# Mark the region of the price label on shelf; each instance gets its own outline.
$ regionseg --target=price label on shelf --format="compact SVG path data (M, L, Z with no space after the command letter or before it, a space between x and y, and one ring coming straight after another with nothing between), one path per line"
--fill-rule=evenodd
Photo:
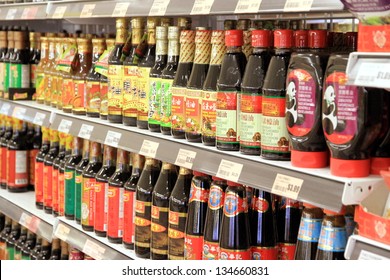
M144 155L146 157L155 158L156 156L159 145L159 143L157 142L147 140L143 140L143 144L142 145L139 153L142 155Z
M9 9L6 16L6 20L11 20L15 19L16 13L17 13L17 9L13 8Z
M238 182L238 180L241 174L243 168L243 164L237 163L230 161L222 159L219 166L216 176L224 179L229 181Z
M19 220L19 224L27 228L33 232L36 233L39 226L40 220L40 219L34 216L32 216L24 212L23 212Z
M11 107L12 106L8 103L4 103L1 108L0 111L1 114L4 115L8 115L9 111L9 110Z
M54 12L52 16L53 19L59 19L63 18L67 8L67 6L59 6L57 7L56 7Z
M358 260L388 260L390 259L383 256L370 252L369 252L365 250L361 250L361 251L358 257Z
M26 108L16 106L13 111L12 116L12 117L17 119L24 120L25 114L26 112Z
M371 87L390 88L390 60L379 60L374 62L362 62L357 72L355 81L355 85L362 86Z
M39 112L38 111L35 115L34 119L33 120L33 124L40 126L42 126L44 121L46 117L46 114Z
M22 19L35 19L36 16L38 11L38 7L28 7L24 8L21 18Z
M130 4L131 3L116 3L114 10L112 14L112 17L124 17L127 13L128 8Z
M94 127L95 126L84 124L82 124L82 125L79 132L78 137L89 140L93 131Z
M58 223L54 233L54 235L64 241L67 241L68 235L69 237L70 229L70 228L60 223Z
M166 12L168 6L170 2L170 0L154 0L154 1L151 8L149 12L149 16L164 16Z
M106 145L111 146L117 148L122 135L122 134L117 132L111 131L109 130L106 135L106 137L104 143Z
M239 0L236 6L234 13L258 13L262 0Z
M192 9L190 14L192 15L203 14L209 14L212 6L213 6L214 0L195 0L195 2Z
M284 12L289 12L306 11L310 11L313 3L313 0L286 0L286 2L284 8Z
M58 131L68 134L72 125L72 121L64 119L62 119L58 128Z
M80 17L81 18L91 17L93 14L93 12L95 8L96 4L84 4L81 12Z
M105 252L105 248L104 248L98 244L88 239L87 239L86 243L85 243L82 251L86 254L92 257L97 260L102 260Z
M274 181L271 192L278 195L287 197L293 199L297 199L301 189L302 188L303 180L298 178L293 177L281 174L277 174L277 175Z
M180 149L177 156L175 163L175 165L181 166L186 168L188 169L192 169L193 163L196 157L196 152L184 149Z

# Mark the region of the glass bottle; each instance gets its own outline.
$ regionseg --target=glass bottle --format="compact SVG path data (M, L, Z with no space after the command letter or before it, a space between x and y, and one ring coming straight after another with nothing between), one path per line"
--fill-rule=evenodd
M29 180L30 190L34 190L35 180L35 165L36 157L40 150L42 145L42 135L41 128L40 126L29 123L33 130L33 134L31 138L28 136L27 140L29 144L29 154L28 152L29 160Z
M249 19L239 19L237 22L236 29L244 31L243 32L243 42L242 51L245 55L246 59L248 60L253 51L253 49L251 41L252 37L251 34L252 30L250 28L251 24L251 20Z
M13 131L12 118L13 117L5 116L5 131L3 137L1 137L0 142L0 152L1 158L0 163L1 167L0 180L0 186L3 190L7 188L7 167L8 163L7 158L7 148L9 140L12 138Z
M17 221L13 220L12 221L11 230L9 234L6 239L6 252L7 260L14 260L15 245L20 236L21 232L21 226Z
M51 256L51 243L47 240L43 238L42 239L42 243L40 251L37 257L37 260L49 260Z
M43 238L41 236L37 236L36 238L36 242L34 243L36 243L33 250L31 251L30 258L32 260L37 260L38 257L42 247L42 242Z
M22 260L22 249L27 239L27 228L23 226L21 226L20 236L15 243L14 248L14 260Z
M40 41L41 33L37 32L31 32L29 33L30 39L30 50L29 54L30 54L29 58L30 70L30 88L35 88L36 82L36 70L38 63L39 65L41 54L41 50ZM35 96L34 95L33 100L35 100Z
M15 46L14 35L14 31L10 29L7 33L7 37L8 47L7 52L4 58L5 73L4 74L4 99L8 99L9 97L9 88L10 84L9 83L11 74L10 63L11 65L10 60L13 59L14 55Z
M59 137L59 146L57 156L54 158L52 166L52 212L54 216L58 216L59 212L59 170L61 161L65 158L66 150L66 134L61 132L60 131L58 135Z
M5 73L5 65L4 60L7 54L7 48L8 44L7 39L7 31L3 31L5 30L1 31L0 32L0 97L2 98L4 97L4 93Z
M76 73L77 67L77 38L75 37L64 38L67 42L67 46L63 53L71 54L69 60L70 65L68 67L64 67L62 71L62 85L61 100L62 108L63 112L68 113L72 113L72 101L75 95L74 92L75 88L73 79L73 75Z
M271 34L269 30L252 30L252 41L253 51L248 60L242 82L241 87L241 100L239 116L240 130L240 152L244 154L253 155L260 155L262 108L262 87L264 82L264 78L266 73L270 58L270 54L269 50L271 46L270 44Z
M75 218L76 222L80 224L81 222L81 211L82 199L83 179L82 174L89 162L90 149L90 141L86 139L83 139L82 154L82 158L78 164L76 165L75 172Z
M123 202L124 194L124 184L129 178L131 174L130 163L130 157L129 152L118 148L117 157L116 170L113 174L108 181L108 208L107 233L108 241L112 243L122 243L123 229L123 223L124 201Z
M195 52L195 31L189 30L182 30L180 34L180 53L179 62L175 76L170 90L172 95L171 114L171 133L174 138L183 139L185 138L185 134L184 130L185 126L185 90L187 86L187 83L191 74Z
M65 35L65 33L58 33L56 37L54 38L55 50L53 65L51 71L50 69L51 85L52 89L51 92L51 96L50 105L55 108L58 108L58 104L60 99L62 96L62 83L60 79L60 73L58 69L57 68L57 63L58 63L63 52L63 43Z
M65 156L60 162L59 166L58 185L58 215L60 216L64 216L65 214L65 166L70 156L71 158L73 147L73 136L69 134L66 134L65 147Z
M242 30L227 30L225 33L225 44L227 48L221 65L221 69L217 84L216 123L216 146L218 150L235 151L239 151L239 137L237 127L237 113L239 111L241 83L246 64L246 60L245 56L242 52L241 47L243 44L243 34Z
M12 227L12 220L10 217L6 216L5 219L5 224L3 229L0 234L0 260L6 260L7 258L6 244L6 240L11 231Z
M60 245L61 243L61 255L60 259L63 260L69 260L69 245L65 242L61 240Z
M66 72L64 71L57 65L56 71L57 83L57 91L58 93L56 105L57 109L62 110L63 110L63 102L64 98L62 97L67 94L65 93L64 92L65 88L64 87L64 77L66 76ZM65 54L68 49L70 43L70 39L66 38L57 38L62 41L61 42L60 48L56 51L58 51L58 57L57 64L59 64L62 58Z
M100 92L100 103L101 101L100 108L100 118L104 120L107 120L108 114L108 79L107 75L102 74L99 82ZM106 51L110 53L113 49L115 45L115 39L109 38L106 41L107 48Z
M35 203L37 208L39 209L43 209L43 182L44 178L43 177L44 159L50 149L50 141L49 128L41 126L42 136L42 143L41 148L36 157L35 166L35 172L34 176L35 180L34 184L35 190Z
M41 49L40 56L40 60L36 68L35 72L36 82L35 80L36 96L36 101L41 104L45 103L44 102L44 93L46 86L45 87L44 68L45 68L48 61L48 38L54 34L52 33L50 34L46 33L45 35L40 38L40 43Z
M22 248L21 255L22 260L30 260L30 255L36 244L36 234L29 230L28 230L27 234L27 238Z
M28 40L28 33L25 31L14 31L14 40L15 44L14 55L10 57L10 72L9 88L30 88L30 63L29 65L30 56L28 46L27 44Z
M56 238L53 238L51 246L50 260L60 260L61 258L61 252L60 239Z
M57 81L54 76L55 62L56 57L55 56L56 52L55 45L55 38L57 37L49 37L48 40L48 57L46 65L43 68L45 82L44 80L45 87L44 90L44 104L50 106L51 104L52 96L53 98L56 94L57 85L56 83Z
M146 158L144 168L142 172L138 181L136 191L135 214L135 245L134 247L136 256L143 258L150 258L151 227L151 217L152 193L158 179L160 171L160 164L158 160L151 158Z
M152 260L166 260L168 257L168 224L169 202L169 198L177 179L177 170L176 166L167 162L164 162L152 194L151 224L151 233L150 256Z

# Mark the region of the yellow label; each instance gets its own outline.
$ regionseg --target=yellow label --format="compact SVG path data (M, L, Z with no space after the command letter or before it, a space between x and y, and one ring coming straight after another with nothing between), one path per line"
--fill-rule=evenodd
M113 115L122 115L123 99L123 65L109 65L108 76L108 114Z
M137 66L124 66L124 78L123 82L124 92L123 115L127 117L137 117L138 97L138 80L141 76Z
M139 68L140 76L141 76L138 80L138 86L139 84L138 90L139 94L138 103L138 113L137 120L146 121L148 121L148 117L149 97L149 86L150 88L149 80L149 76L151 68L147 67L141 67Z

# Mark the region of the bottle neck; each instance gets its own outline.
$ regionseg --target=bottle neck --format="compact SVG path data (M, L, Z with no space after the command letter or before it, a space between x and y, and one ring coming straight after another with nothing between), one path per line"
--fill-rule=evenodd
M222 43L220 44L213 44L211 50L210 66L211 65L221 65L224 55L226 52L226 46Z
M103 163L106 166L115 166L116 164L116 155L117 157L116 149L112 147L108 146L104 146Z
M106 47L105 46L103 42L100 42L94 45L93 46L92 63L96 63L105 50Z
M55 59L56 50L55 46L55 42L51 40L49 42L48 49L49 47L48 52L48 58L51 62L52 61Z
M129 165L130 161L129 152L125 151L121 149L118 149L117 155L117 159L116 168L118 170L125 171L129 171L130 169Z
M196 44L194 60L194 64L208 64L210 63L211 47L212 47L211 44L207 43L200 43Z
M265 53L269 51L269 49L265 47L254 47L252 51L254 55L255 54L260 54Z
M84 139L83 142L83 153L82 158L85 159L89 159L90 151L89 152L89 147L90 143L89 140Z
M227 53L238 53L242 52L242 47L240 46L228 46L226 50Z
M96 142L91 142L90 149L90 153L89 162L100 162L102 161L101 150L101 144Z
M284 54L291 53L291 49L289 48L275 48L274 52L275 52L276 55L280 55Z
M75 137L74 136L73 143L72 152L72 156L80 156L82 153L83 142L81 138Z
M180 54L179 63L193 63L194 59L195 49L195 44L193 43L182 43L180 47Z

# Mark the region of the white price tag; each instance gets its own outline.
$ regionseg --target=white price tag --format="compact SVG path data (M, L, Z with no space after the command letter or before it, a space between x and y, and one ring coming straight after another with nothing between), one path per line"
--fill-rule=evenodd
M54 235L64 241L67 241L68 236L70 232L70 228L60 223L59 222L55 230Z
M389 259L380 255L376 254L363 250L362 249L359 255L358 260L389 260Z
M89 140L93 131L94 127L95 126L84 124L82 124L82 125L79 132L78 137Z
M109 130L106 135L106 137L104 143L106 145L111 146L117 148L122 135L122 134L117 132L111 131Z
M257 13L259 12L259 8L261 4L262 0L239 0L236 6L234 13Z
M355 81L355 85L364 86L371 87L369 86L385 88L390 88L390 60L382 60L384 61L372 62L362 62L358 70Z
M304 180L297 178L281 174L277 174L272 187L272 191L271 192L278 195L287 197L293 199L297 199L301 189Z
M38 111L35 115L35 116L33 120L33 124L37 125L42 126L44 121L46 117L46 114L39 112Z
M175 165L181 166L186 168L188 169L192 169L193 163L196 157L196 152L184 149L180 149L177 156L175 163Z
M38 11L38 7L28 7L24 8L21 18L22 19L35 19L36 15Z
M8 103L4 103L1 108L0 111L1 114L4 115L8 115L9 111L9 110L11 107L12 106Z
M284 12L289 12L306 11L310 11L313 3L313 0L286 0L286 2L284 8Z
M52 17L54 19L59 19L63 18L67 8L67 6L57 6L55 10Z
M222 159L219 166L216 176L225 179L229 181L238 182L238 180L241 174L243 168L243 164L237 163L230 161Z
M152 158L156 158L157 151L159 146L159 143L157 142L146 140L144 140L139 153L144 156Z
M68 134L72 125L72 121L64 119L62 119L58 128L58 131Z
M96 4L84 4L83 8L80 15L80 18L91 17L93 14L93 12L95 8Z
M6 20L11 20L15 19L15 16L17 12L17 9L9 9L6 16Z
M112 17L124 17L127 13L128 8L130 4L131 3L117 3L115 6L114 10L112 14Z
M195 2L192 9L190 14L192 15L201 14L209 14L212 6L213 6L214 0L195 0Z
M86 254L92 257L97 260L102 260L106 249L96 243L88 239L87 239L86 243L85 243L82 251Z
M151 8L149 12L149 16L164 16L166 12L168 6L170 2L170 0L154 0L154 1Z
M26 112L26 108L24 108L16 106L13 111L12 116L12 117L17 119L24 120L24 117Z
M36 217L23 212L19 220L19 224L27 228L33 232L37 232L38 226L39 228L40 219Z

